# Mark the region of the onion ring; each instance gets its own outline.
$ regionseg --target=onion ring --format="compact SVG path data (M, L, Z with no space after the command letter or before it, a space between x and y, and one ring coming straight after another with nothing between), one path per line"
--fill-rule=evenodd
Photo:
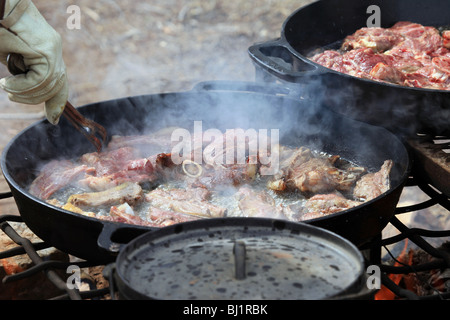
M184 173L188 176L194 178L196 178L202 175L203 170L201 166L201 165L196 162L189 160L184 160L182 163L182 168ZM197 172L194 174L188 171L186 167L186 166L190 166L188 165L193 165L197 167Z

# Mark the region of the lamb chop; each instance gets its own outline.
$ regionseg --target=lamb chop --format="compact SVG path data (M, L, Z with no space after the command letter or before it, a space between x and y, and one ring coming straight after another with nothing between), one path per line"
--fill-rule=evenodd
M300 221L312 219L328 215L334 213L342 211L362 204L361 202L357 201L350 200L346 198L338 192L326 194L319 194L314 196L307 200L304 206L303 210L303 214L300 218Z
M288 187L287 180L291 173L292 169L301 165L311 159L313 155L310 149L303 147L297 148L295 149L279 145L274 147L274 151L277 155L279 160L279 171L268 181L267 186L270 189L276 191L285 191ZM266 169L263 165L260 169L262 175L265 175L264 170Z
M361 167L353 167L347 170L340 169L334 166L334 164L340 157L334 156L326 159L322 158L313 158L299 166L292 169L292 171L288 179L288 184L290 184L303 193L321 193L334 190L335 189L342 191L348 191L359 176L365 169Z
M373 199L377 197L390 189L390 172L392 168L393 164L393 160L386 160L383 164L378 172L373 173L369 173L361 177L361 179L357 181L354 189L353 194L356 199L360 199L364 201L368 201Z
M79 207L81 206L88 207L96 207L108 205L112 205L121 204L125 202L132 205L142 200L143 198L142 188L136 183L125 183L110 189L103 191L78 194L71 195L67 202Z
M365 170L363 167L352 167L345 170L337 168L334 164L339 160L340 156L332 156L327 158L321 157L314 157L309 149L302 147L294 151L288 149L289 156L283 159L280 166L281 170L280 174L276 176L274 180L269 181L268 188L277 191L290 191L297 190L303 193L321 193L337 189L343 191L348 191L356 180Z

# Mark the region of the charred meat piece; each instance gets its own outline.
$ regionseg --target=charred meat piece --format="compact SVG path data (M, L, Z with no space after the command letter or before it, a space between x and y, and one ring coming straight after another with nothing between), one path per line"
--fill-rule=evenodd
M319 194L314 196L307 200L304 207L303 212L304 212L300 219L301 220L307 220L316 218L328 215L334 213L342 211L363 204L358 201L349 200L336 191L335 193L325 194Z
M283 213L281 208L276 206L274 198L264 190L259 191L255 191L252 187L248 186L242 186L238 191L235 196L239 200L238 205L244 216L249 217L261 217L277 219L286 219Z
M390 172L392 168L393 164L393 160L386 160L383 164L378 172L374 173L369 173L361 177L361 179L357 181L354 189L353 194L356 199L360 199L364 201L368 201L373 199L377 197L390 189Z
M207 199L209 195L208 191L202 188L176 189L165 190L158 188L146 194L145 199L148 202L153 206L163 209L196 216L205 217L222 217L225 213L225 209L210 203Z
M67 186L88 174L93 172L95 169L86 165L77 165L68 160L54 160L45 165L36 179L30 184L29 192L33 195L41 199L46 200L57 191Z
M118 186L104 191L88 193L76 194L70 196L67 202L76 206L81 207L98 207L108 205L115 205L125 203L132 205L142 200L143 196L142 188L136 183L124 183Z

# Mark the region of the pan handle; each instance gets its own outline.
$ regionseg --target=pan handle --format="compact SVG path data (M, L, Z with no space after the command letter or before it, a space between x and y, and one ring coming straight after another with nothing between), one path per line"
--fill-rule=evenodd
M284 39L279 38L266 42L252 45L248 50L249 55L256 65L258 67L274 75L278 78L290 82L298 82L303 80L308 77L319 75L323 73L318 67L308 60L303 58L299 57L291 51L290 47Z
M144 233L153 230L150 228L141 228L137 226L130 226L130 227L118 225L117 223L104 222L103 227L97 239L97 243L98 247L104 250L113 255L118 254L123 247L130 241Z
M192 91L229 91L246 92L259 93L279 95L288 95L293 92L289 88L278 85L270 84L263 84L255 82L236 81L218 80L213 80L211 81L203 81L198 83L193 87Z

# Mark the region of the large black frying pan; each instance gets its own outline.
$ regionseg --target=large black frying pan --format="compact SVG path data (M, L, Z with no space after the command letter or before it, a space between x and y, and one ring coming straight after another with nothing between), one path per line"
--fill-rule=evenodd
M282 95L270 93L267 86L256 92L251 88L246 88L242 91L208 90L206 85L187 92L158 94L130 97L87 105L79 108L82 114L104 126L111 135L135 134L150 129L155 130L169 126L182 126L191 130L195 121L202 121L203 129L216 128L224 131L231 128L280 129L280 143L297 146L306 145L331 153L340 155L344 158L377 171L385 159L392 159L395 164L391 174L392 188L385 194L356 208L326 217L310 220L311 224L333 231L359 245L379 234L392 216L409 170L409 160L407 152L402 142L385 129L350 120L322 108L315 109L309 100L300 101ZM54 126L43 120L29 127L15 137L5 148L1 162L3 173L10 187L24 222L41 238L56 247L79 257L94 260L109 260L120 250L118 244L124 244L151 228L103 221L60 209L30 195L27 190L28 185L35 178L40 165L46 161L58 158L75 158L84 153L94 151L92 145L65 120L61 119L59 126Z
M410 21L429 26L441 27L450 25L450 0L432 0L428 1L412 0L329 0L315 2L299 9L290 15L284 22L279 39L253 45L249 49L249 53L261 78L271 81L275 79L309 88L315 98L321 97L320 101L336 111L356 119L385 127L398 134L409 135L422 131L437 134L450 134L450 91L406 87L363 79L337 72L323 67L307 59L313 51L324 48L338 49L346 36L354 33L357 29L368 26L367 22L372 23L373 13L371 5L379 7L380 27L390 27L398 21Z

